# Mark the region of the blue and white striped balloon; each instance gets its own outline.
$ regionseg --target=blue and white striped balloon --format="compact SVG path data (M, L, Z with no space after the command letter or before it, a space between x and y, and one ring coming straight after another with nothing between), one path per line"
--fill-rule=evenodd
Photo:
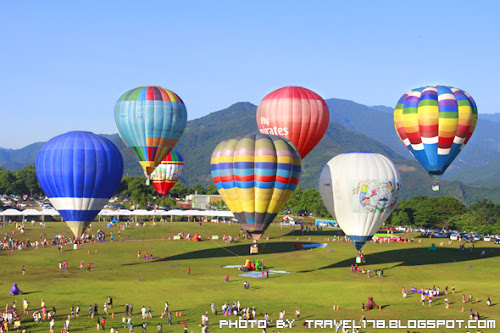
M324 167L320 176L320 193L325 206L336 219L338 224L353 243L359 251L363 246L380 228L397 206L399 196L401 179L398 171L394 164L385 156L369 152L352 152L338 155L330 160Z
M90 132L78 131L73 131L55 137L44 144L37 154L36 163L36 172L38 180L42 189L54 207L60 213L75 236L80 237L86 228L90 224L117 189L120 183L123 173L123 159L117 147L109 140Z

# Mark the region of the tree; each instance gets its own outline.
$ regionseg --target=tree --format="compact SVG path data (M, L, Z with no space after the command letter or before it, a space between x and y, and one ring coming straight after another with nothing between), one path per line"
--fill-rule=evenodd
M206 194L212 195L217 194L218 194L217 188L216 188L215 184L211 184L206 187Z
M188 189L188 194L205 194L205 188L199 184L195 184L189 191Z
M41 189L36 175L36 170L34 166L33 165L29 165L16 172L16 176L24 183L24 185L30 193L30 196L33 196L33 193L41 193Z
M169 192L173 197L178 198L184 197L187 191L186 190L182 182L178 181L172 188Z

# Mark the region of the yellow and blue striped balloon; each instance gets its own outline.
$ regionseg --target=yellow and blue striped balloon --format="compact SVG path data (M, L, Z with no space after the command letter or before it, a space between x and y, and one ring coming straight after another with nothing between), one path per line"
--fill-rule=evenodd
M258 240L287 202L292 196L299 181L302 170L302 163L300 154L294 144L282 137L266 134L254 133L242 137L226 140L219 143L212 154L211 163L211 171L213 179L218 191L229 208L238 219L243 228L249 233L254 240Z

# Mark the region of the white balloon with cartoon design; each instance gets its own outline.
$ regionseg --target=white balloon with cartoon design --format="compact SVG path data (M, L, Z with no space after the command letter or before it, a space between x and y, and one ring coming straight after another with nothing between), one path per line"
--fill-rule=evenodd
M349 153L341 154L333 158L326 164L321 173L319 186L322 199L329 212L336 218L337 222L347 236L351 239L357 250L361 250L363 246L380 228L397 206L399 195L401 179L398 171L393 162L383 155L370 152L351 152Z

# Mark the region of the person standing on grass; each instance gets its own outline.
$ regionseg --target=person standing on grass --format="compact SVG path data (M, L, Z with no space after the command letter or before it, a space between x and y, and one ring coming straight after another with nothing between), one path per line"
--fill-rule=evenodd
M187 272L188 275L191 275L191 271L190 267L188 267Z
M22 266L22 275L25 275L25 266Z
M229 282L229 274L227 274L226 273L225 282Z
M172 313L170 312L169 311L167 315L169 327L170 326L172 325Z
M51 319L49 326L49 331L50 333L54 333L55 323L54 319Z
M491 306L491 301L489 297L487 299L487 305L488 307Z

